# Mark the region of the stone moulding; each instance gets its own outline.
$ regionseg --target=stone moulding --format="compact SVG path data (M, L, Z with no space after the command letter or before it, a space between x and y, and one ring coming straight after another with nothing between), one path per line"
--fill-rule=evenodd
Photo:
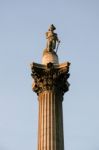
M68 62L63 63L58 65L59 64L54 64L50 62L47 65L39 64L33 62L31 65L32 74L31 75L34 80L33 85L32 83L32 87L33 91L37 93L37 95L42 92L44 91L53 90L53 91L61 93L62 95L69 90L69 87L70 85L67 80L68 79L70 75L69 73L69 69L70 63Z

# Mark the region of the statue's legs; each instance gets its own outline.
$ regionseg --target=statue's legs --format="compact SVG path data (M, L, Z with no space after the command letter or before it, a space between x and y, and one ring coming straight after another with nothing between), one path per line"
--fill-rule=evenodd
M56 47L56 41L54 39L52 42L52 49L54 50Z

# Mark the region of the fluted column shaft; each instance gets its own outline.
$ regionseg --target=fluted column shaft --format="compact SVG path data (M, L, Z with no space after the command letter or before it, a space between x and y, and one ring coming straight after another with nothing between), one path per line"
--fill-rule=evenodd
M64 145L63 128L63 121L62 104L63 97L62 95L55 92L51 90L47 90L49 91L43 91L43 92L39 94L38 98L39 102L39 121L38 126L39 124L38 133L38 150L64 150Z
M57 65L50 62L46 65L43 65L34 63L31 65L32 73L33 74L31 74L34 80L33 85L33 91L35 91L36 92L38 96L39 106L39 121L38 126L39 124L38 131L38 150L64 150L64 145L63 126L63 121L62 104L64 93L68 91L69 89L69 84L67 80L69 77L69 67L70 63L68 62L63 64Z

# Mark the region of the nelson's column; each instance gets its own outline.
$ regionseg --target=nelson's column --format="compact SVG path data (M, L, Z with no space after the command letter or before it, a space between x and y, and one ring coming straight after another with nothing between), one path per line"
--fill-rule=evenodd
M56 33L54 33L55 28L56 29L53 24L52 24L49 29L46 33L47 44L45 49L43 53L42 60L42 64L34 63L34 61L31 65L32 74L31 74L34 80L34 82L32 86L34 92L36 92L38 97L39 106L39 110L38 129L38 150L64 150L64 142L63 123L63 114L62 105L64 93L68 91L69 89L69 84L67 80L69 77L69 69L70 63L68 62L64 62L66 63L59 64L59 62L57 54L57 50L60 42Z

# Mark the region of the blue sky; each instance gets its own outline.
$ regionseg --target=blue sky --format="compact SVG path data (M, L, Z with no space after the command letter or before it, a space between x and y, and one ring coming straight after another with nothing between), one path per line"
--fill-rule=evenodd
M37 134L38 112L38 103L36 94L32 92L32 87L31 89L32 82L30 66L30 63L34 61L34 62L41 63L42 53L45 47L46 43L45 37L45 33L48 29L49 25L53 23L57 28L56 32L57 32L61 42L58 53L59 57L60 63L67 61L71 61L70 73L71 75L69 81L71 85L69 92L65 94L64 99L63 105L64 113L64 132L65 150L99 150L99 0L49 0L51 1L45 0L8 0L0 0L0 150L32 150L37 149Z

